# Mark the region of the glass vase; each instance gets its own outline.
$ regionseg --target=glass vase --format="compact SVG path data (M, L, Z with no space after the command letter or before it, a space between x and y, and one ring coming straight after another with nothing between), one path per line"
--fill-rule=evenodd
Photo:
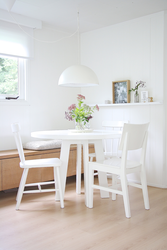
M84 123L81 121L77 122L75 122L75 129L78 130L84 130Z
M139 103L139 92L137 91L135 91L134 96L134 103Z
M85 122L81 121L77 122L75 120L75 129L78 130L83 130L90 129L90 125L89 122Z

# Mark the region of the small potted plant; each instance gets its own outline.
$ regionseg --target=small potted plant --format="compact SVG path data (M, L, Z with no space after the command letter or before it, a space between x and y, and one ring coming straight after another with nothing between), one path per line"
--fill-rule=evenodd
M147 82L141 81L137 81L135 87L136 88L132 88L129 90L129 94L132 92L130 91L134 91L134 101L135 103L139 102L139 95L138 88L146 87L145 83Z
M95 110L98 110L99 112L99 108L98 105L95 105L95 106L91 108L89 105L85 104L84 105L85 96L78 94L77 98L78 104L79 105L73 104L68 107L68 111L65 111L65 118L70 121L75 121L75 126L76 130L82 130L89 129L89 120L93 118L92 114L93 114Z

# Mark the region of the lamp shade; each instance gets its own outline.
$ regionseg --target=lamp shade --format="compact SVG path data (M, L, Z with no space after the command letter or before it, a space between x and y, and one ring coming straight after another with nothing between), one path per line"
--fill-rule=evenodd
M59 86L72 87L83 87L96 86L99 84L98 79L96 75L89 67L81 65L73 65L64 70L60 76L58 83Z

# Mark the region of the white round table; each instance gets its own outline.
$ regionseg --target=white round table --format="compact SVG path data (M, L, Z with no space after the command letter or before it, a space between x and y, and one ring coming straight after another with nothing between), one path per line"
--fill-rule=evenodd
M99 160L104 160L103 145L102 140L109 138L117 138L121 136L121 131L114 131L94 130L88 133L76 133L70 130L50 130L48 131L42 131L32 132L31 135L32 137L44 139L58 139L62 140L62 142L60 158L62 162L62 165L60 169L60 174L62 183L63 196L65 191L66 179L67 172L70 147L71 144L77 144L77 164L76 168L77 170L77 174L76 189L78 194L82 191L80 190L81 184L81 145L83 145L83 151L84 173L84 177L85 199L85 203L88 208L88 180L89 178L87 168L88 170L89 152L89 143L93 143L95 147L96 158L99 162ZM107 186L107 176L103 173L99 173L99 181L103 186ZM101 191L101 198L105 198L109 197L109 193L105 191ZM58 194L56 196L57 201L59 199Z

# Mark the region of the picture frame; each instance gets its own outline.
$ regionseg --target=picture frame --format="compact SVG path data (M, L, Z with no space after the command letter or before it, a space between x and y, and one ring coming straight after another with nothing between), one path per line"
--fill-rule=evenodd
M130 88L130 80L124 80L120 81L113 81L112 84L112 97L113 103L130 103L130 96L129 92Z
M148 91L141 91L141 102L145 102L143 103L148 102Z

